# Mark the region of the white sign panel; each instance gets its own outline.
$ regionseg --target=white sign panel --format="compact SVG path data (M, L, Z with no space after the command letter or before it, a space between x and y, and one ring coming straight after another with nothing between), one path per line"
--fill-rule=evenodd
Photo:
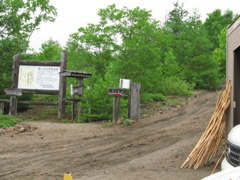
M130 86L131 80L127 79L120 79L120 88L129 89L130 89Z
M60 67L58 66L36 66L20 65L19 67L18 88L21 89L27 89L46 90L59 90L59 79Z

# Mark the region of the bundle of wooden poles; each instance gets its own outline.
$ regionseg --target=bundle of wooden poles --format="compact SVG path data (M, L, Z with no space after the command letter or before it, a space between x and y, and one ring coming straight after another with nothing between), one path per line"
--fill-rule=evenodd
M219 92L218 98L214 112L207 127L205 131L192 151L185 161L182 165L181 168L192 168L196 169L206 164L212 157L216 156L218 150L222 142L222 139L225 134L226 120L226 111L230 105L230 93L231 89L230 80L227 85L225 90Z

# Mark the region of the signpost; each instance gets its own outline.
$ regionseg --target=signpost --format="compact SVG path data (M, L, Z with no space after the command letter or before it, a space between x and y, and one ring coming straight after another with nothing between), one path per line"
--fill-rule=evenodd
M126 92L126 90L119 88L110 88L112 89L108 89L108 95L113 97L113 122L116 122L118 119L120 112L120 98L123 97Z
M120 114L120 105L121 97L123 97L126 93L126 89L130 89L129 94L129 105L128 118L129 118L134 121L138 121L140 118L140 83L132 83L131 80L127 79L120 79L120 88L114 88L108 89L108 95L113 97L113 122L115 122L117 121Z
M88 78L92 76L92 74L90 73L84 72L72 71L67 70L60 72L60 76L63 77L68 77L75 78L79 84L75 85L72 83L70 87L70 92L71 98L67 99L67 100L71 101L71 107L72 111L71 118L75 123L75 105L77 105L78 115L78 119L80 116L81 108L79 103L80 101L80 97L83 95L83 80L84 78ZM75 98L74 95L80 96L79 97L79 98Z
M114 97L118 96L119 97L124 96L124 95L126 92L126 90L119 88L111 88L109 89L108 90L108 95L111 96L116 96Z
M83 93L83 87L81 86L77 86L77 88L75 87L73 83L71 83L70 88L70 92L71 98L66 100L72 101L71 102L71 121L72 119L75 123L75 105L77 105L78 111L78 117L80 117L80 104L78 103L80 100L80 98L75 98L74 95L79 95L80 97Z

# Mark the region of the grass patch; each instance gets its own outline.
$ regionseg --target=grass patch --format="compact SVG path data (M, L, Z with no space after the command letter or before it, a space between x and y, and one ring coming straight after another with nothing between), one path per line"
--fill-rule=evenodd
M102 123L103 127L109 127L113 125L114 123L113 124L112 120L106 120L102 121Z
M133 123L133 121L129 119L127 119L123 121L123 125L128 126L132 125Z
M5 115L0 115L0 127L12 127L16 125L17 123L21 121L21 119L15 116Z
M180 104L187 104L187 98L179 96L168 96L167 99L167 105L171 107L175 107L179 105Z
M33 121L38 119L38 117L37 116L29 115L19 115L18 118L22 120L20 121Z
M165 102L167 100L165 96L163 94L159 93L153 93L155 94L151 93L142 93L141 96L141 103L145 104L147 103L151 103L160 101Z

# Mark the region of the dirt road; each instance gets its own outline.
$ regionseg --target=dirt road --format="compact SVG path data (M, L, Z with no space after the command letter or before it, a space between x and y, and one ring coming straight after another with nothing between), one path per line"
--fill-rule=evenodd
M45 122L22 122L39 128L34 131L17 134L11 133L0 136L0 180L62 180L64 172L71 172L74 180L137 180L148 179L191 180L200 179L209 175L214 167L214 164L196 170L190 169L180 169L180 166L193 148L203 132L213 112L217 97L217 93L200 91L197 95L190 99L186 105L181 107L175 107L164 113L157 116L142 120L130 126L118 125L107 126L102 123L74 124L55 123Z

